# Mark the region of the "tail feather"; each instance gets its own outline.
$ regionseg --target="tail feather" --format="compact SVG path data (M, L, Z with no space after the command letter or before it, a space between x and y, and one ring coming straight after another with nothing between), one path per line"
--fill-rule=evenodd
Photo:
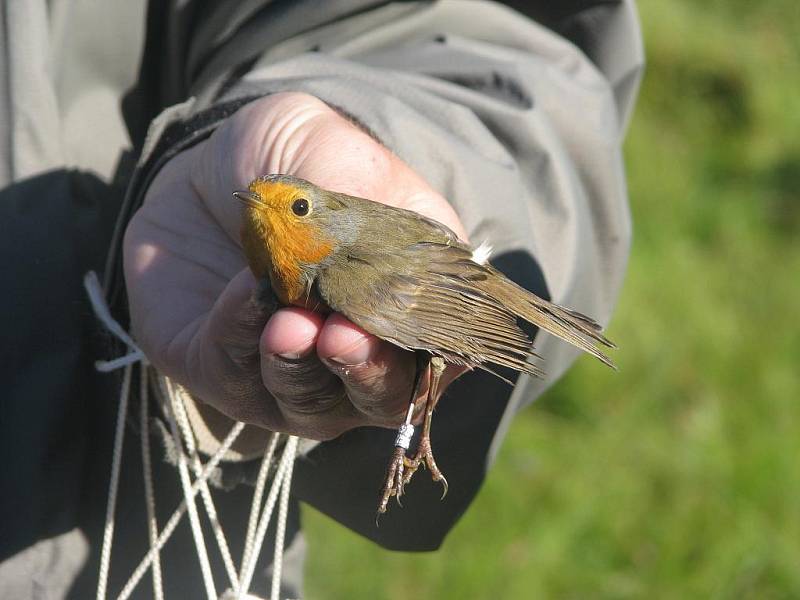
M574 327L579 330L583 334L604 346L615 349L617 346L602 334L602 327L590 318L580 313L540 299L536 298L541 308L564 321L564 323Z
M500 278L500 289L493 289L492 293L519 317L573 345L596 358L616 371L616 367L612 360L597 348L597 344L611 348L617 347L601 333L601 326L592 319L580 313L546 301L505 278Z

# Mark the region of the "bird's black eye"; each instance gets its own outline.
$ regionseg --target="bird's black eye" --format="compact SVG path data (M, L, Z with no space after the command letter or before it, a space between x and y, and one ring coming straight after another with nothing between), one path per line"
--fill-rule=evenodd
M292 211L298 216L306 216L309 212L309 201L303 198L300 198L295 200L292 204Z

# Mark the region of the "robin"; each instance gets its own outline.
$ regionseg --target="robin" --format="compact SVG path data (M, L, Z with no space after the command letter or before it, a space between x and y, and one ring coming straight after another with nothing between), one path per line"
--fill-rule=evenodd
M519 317L581 349L613 368L613 363L596 346L615 347L590 317L546 301L514 283L488 263L490 248L484 245L473 249L443 225L414 212L319 188L308 181L288 175L274 174L252 180L247 191L235 191L233 195L245 205L241 241L250 268L262 287L261 300L276 299L281 305L299 306L313 311L337 311L368 332L417 355L417 368L409 408L399 431L378 506L378 514L385 512L391 496L400 500L406 485L421 464L428 468L434 481L442 482L444 498L448 483L434 460L430 438L431 419L439 394L439 381L446 364L487 370L498 376L488 365L498 365L539 377L544 374L533 362L532 342L516 323ZM422 432L413 459L407 456L414 430L413 423L416 399L426 375L429 379Z

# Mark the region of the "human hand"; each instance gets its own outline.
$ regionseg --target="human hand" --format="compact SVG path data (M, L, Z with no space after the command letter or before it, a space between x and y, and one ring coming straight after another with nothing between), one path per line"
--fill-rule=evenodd
M353 427L368 425L395 427L403 420L411 393L415 366L414 355L365 332L338 314L322 315L294 307L268 314L252 300L257 284L244 259L239 240L242 207L230 195L261 174L290 173L325 188L413 210L445 224L466 240L464 229L450 205L405 164L368 135L313 96L299 93L281 93L253 102L234 114L207 140L175 157L156 175L143 204L128 225L124 242L124 265L134 337L155 367L187 388L198 399L234 419L269 429L316 439L330 439ZM442 380L445 387L460 371L449 367Z

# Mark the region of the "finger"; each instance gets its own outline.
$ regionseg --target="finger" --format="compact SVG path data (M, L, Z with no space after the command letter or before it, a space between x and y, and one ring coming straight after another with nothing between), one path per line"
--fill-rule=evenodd
M261 354L278 355L286 359L295 360L309 356L313 352L315 344L325 320L324 315L294 307L279 309L265 326L261 335Z
M178 365L165 373L187 387L194 397L212 406L230 418L278 431L283 420L282 415L261 381L259 350L259 340L269 316L253 299L256 282L249 270L245 269L231 280L217 299L207 317L200 322L197 328L187 327L172 340L166 353L170 355L165 364Z
M319 439L329 439L357 425L356 413L349 401L342 383L320 360L314 351L317 340L324 323L324 316L298 308L288 308L277 311L267 324L261 337L261 374L264 385L274 398L286 422L284 431L302 432L304 436Z
M209 316L207 331L208 341L218 345L235 360L240 355L250 358L257 352L259 340L271 314L258 299L256 293L260 286L249 269L243 269L231 280L214 305Z
M416 366L414 355L367 333L341 315L334 313L327 320L317 340L317 354L330 370L340 378L353 406L373 424L393 427L399 425L407 409L412 389Z

